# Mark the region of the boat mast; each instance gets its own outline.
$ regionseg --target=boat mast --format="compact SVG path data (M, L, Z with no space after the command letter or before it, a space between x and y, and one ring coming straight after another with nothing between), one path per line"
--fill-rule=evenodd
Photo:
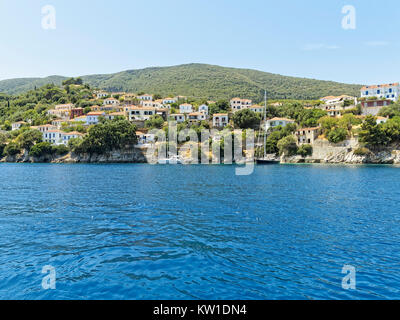
M267 92L265 89L264 100L264 120L263 122L265 127L267 108ZM265 129L263 134L264 136L264 143L263 147L264 153L264 159L266 156L266 152L265 148L266 144L266 134Z

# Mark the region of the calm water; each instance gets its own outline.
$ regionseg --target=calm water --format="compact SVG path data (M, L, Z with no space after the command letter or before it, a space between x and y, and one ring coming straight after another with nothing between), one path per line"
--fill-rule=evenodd
M365 299L400 298L400 168L379 166L259 166L252 176L235 176L232 166L83 165L0 164L0 299L281 299ZM342 268L346 263L357 267L357 291L342 290ZM56 290L42 290L42 270L44 265L55 266L57 275Z

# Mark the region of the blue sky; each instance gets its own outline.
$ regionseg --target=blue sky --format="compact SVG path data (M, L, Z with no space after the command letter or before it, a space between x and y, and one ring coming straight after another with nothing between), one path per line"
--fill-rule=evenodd
M0 79L57 75L75 76L88 74L105 73L155 66L164 66L195 62L242 68L249 68L287 75L362 84L400 81L399 45L400 15L400 3L396 0L350 0L346 1L328 0L282 0L278 1L264 0L116 0L112 1L96 0L13 0L0 0ZM53 5L56 10L56 30L44 30L41 26L42 15L41 10L44 5ZM356 10L356 30L346 30L342 29L342 8L346 5L353 5Z

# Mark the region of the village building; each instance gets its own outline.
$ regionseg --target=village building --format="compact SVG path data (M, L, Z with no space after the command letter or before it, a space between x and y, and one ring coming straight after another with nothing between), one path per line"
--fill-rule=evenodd
M145 94L137 96L137 99L144 101L153 101L153 95L148 94Z
M174 121L178 122L176 123L181 123L185 121L185 115L183 114L170 114L169 117L171 119Z
M216 128L222 128L228 125L229 121L229 117L227 113L220 113L218 114L214 114L213 117L213 127Z
M60 128L61 128L63 122L64 124L65 120L61 119L54 119L56 120L52 120L51 124L53 124L51 125L59 129Z
M113 120L117 118L117 117L121 117L125 118L125 112L112 112L114 113L105 114L105 116L104 116L106 120Z
M96 112L89 112L86 116L86 124L89 125L95 125L99 123L99 118L105 116L105 112L98 112L94 111Z
M138 141L137 146L144 147L151 144L155 143L155 134L152 134L140 132L136 132L136 137L137 135Z
M376 120L377 124L383 124L387 122L388 120L388 118L379 116L375 118L378 120Z
M366 100L361 102L361 114L365 116L368 115L372 115L377 116L380 111L383 107L388 106L392 103L392 100L386 99L382 99L384 100Z
M193 112L188 115L188 120L190 124L194 124L197 123L201 121L205 121L206 119L206 115L204 113L200 112Z
M264 124L264 130L267 131L271 129L272 128L279 126L285 127L287 124L291 123L295 123L295 121L291 119L286 118L282 118L274 117L276 118L268 119L266 120Z
M43 133L46 132L50 131L51 130L57 130L57 126L55 126L51 124L47 124L38 126L34 127L30 127L33 128Z
M84 109L82 108L75 108L71 109L69 113L70 117L70 119L84 115Z
M167 97L168 98L164 98L162 101L162 102L164 105L173 104L177 102L178 100L177 98L173 98Z
M150 107L146 107L132 106L127 109L129 121L140 120L148 120L153 116L156 114L156 108Z
M56 110L68 110L68 111L73 109L74 107L75 109L75 105L73 104L60 104L62 105L57 105L53 108Z
M235 112L248 108L252 106L252 100L236 98L234 98L230 100L230 106L233 112Z
M43 132L43 140L44 142L48 142L55 145L60 145L65 144L63 145L68 145L69 140L73 139L71 138L76 138L81 137L84 135L78 132L71 132L67 133L60 130L48 130L50 131Z
M120 104L119 100L118 100L114 98L108 98L103 101L103 105L108 106L106 105L118 106Z
M19 121L19 122L12 123L12 131L14 131L19 130L22 126L27 125L27 123L23 121Z
M193 111L193 106L190 104L184 103L186 104L181 104L179 107L180 113L192 113Z
M199 106L198 111L203 113L208 116L209 112L209 107L207 106L209 105L203 104Z
M298 129L295 133L297 139L297 143L298 145L305 144L310 144L312 145L316 139L317 139L321 132L321 128L319 127L313 127L311 128L306 128Z
M102 99L107 97L108 95L109 97L109 93L108 93L104 91L97 91L96 90L95 95L97 99Z
M400 91L400 84L398 83L392 83L388 84L382 84L378 85L364 86L361 90L361 98L368 98L375 97L378 99L388 99L393 101L397 101L399 99Z
M249 107L250 110L256 113L263 113L264 111L264 107L257 105L253 105Z

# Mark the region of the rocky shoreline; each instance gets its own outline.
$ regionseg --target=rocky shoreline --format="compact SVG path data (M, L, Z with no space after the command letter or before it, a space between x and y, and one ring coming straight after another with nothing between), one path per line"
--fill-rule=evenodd
M274 154L266 155L269 160L278 162L282 164L291 164L306 163L313 164L317 163L330 164L400 164L400 147L396 146L375 152L369 151L367 154L361 155L355 152L359 147L357 141L348 140L337 145L331 144L326 141L319 141L317 140L313 147L313 155L304 157L298 155L289 157L284 155L280 156ZM146 148L135 148L123 151L115 150L106 154L78 154L70 153L61 156L53 155L45 155L41 157L31 157L27 151L15 156L10 156L0 159L0 162L15 163L101 163L156 163L155 159L148 159Z

